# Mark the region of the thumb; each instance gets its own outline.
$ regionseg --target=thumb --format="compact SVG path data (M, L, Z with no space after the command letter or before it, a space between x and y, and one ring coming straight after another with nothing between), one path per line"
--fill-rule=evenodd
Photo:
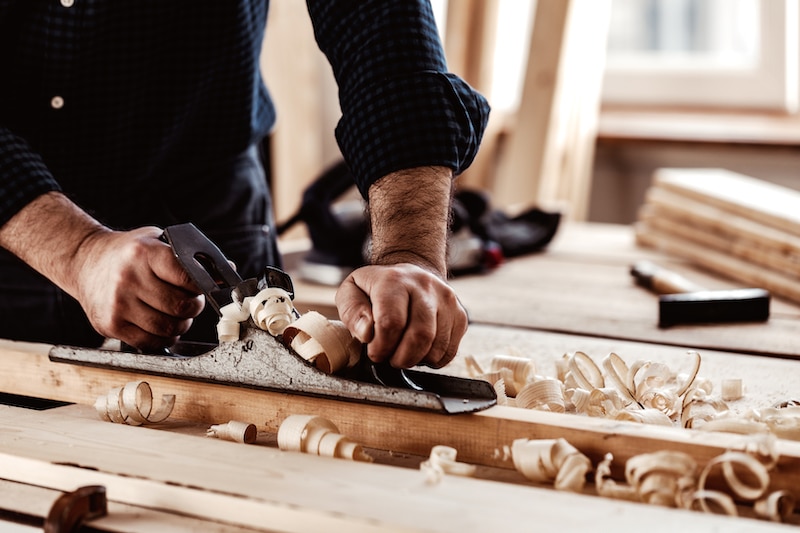
M374 322L371 305L368 295L355 284L350 276L337 290L335 301L340 318L355 338L363 344L369 343L374 338Z

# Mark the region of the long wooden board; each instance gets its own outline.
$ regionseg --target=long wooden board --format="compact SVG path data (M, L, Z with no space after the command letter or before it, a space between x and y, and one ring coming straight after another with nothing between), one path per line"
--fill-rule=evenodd
M564 531L585 531L600 523L621 533L640 532L643 523L654 532L675 531L689 524L698 531L722 530L741 533L757 527L766 531L785 531L787 526L616 501L612 504L603 498L560 492L524 484L513 484L450 476L437 485L426 484L424 475L416 470L302 455L262 446L247 446L146 428L117 425L61 412L35 412L12 408L0 408L0 422L6 430L0 434L0 479L20 478L26 482L65 491L86 483L104 483L110 502L139 502L167 513L179 513L201 519L218 515L233 523L255 522L258 530L281 531L423 531L446 532L483 531L526 532L535 526ZM200 508L201 501L212 505Z
M435 444L454 446L465 461L493 467L512 468L511 464L503 459L500 450L518 438L565 438L596 463L608 452L612 452L622 465L630 456L665 449L680 449L693 456L700 466L728 448L741 449L749 439L739 435L702 433L669 427L643 426L638 424L506 407L496 407L474 415L436 416L424 412L238 388L176 379L50 362L43 350L35 351L4 349L0 355L0 390L18 394L88 404L114 387L136 379L147 379L157 396L167 393L177 394L174 418L217 424L233 419L255 422L262 431L275 433L281 422L291 414L316 414L332 420L344 434L370 447L425 456ZM800 443L781 442L782 461L779 473L773 480L776 487L795 489L800 486ZM796 361L772 360L757 362L757 368L768 369L771 375L797 375ZM620 353L637 353L643 346L632 345ZM573 350L587 350L575 338ZM486 333L496 338L498 328L490 328ZM613 341L614 351L625 347L618 341ZM513 330L514 335L530 333Z
M723 169L681 169L661 168L654 175L654 184L672 192L685 196L774 227L795 235L800 235L800 191L792 189Z
M761 267L752 262L699 243L683 239L673 231L665 231L663 227L652 226L646 222L641 222L637 227L637 239L642 244L685 258L716 272L733 277L743 283L763 288L796 302L800 303L800 285L795 276L790 276L774 270ZM796 319L792 322L797 324Z

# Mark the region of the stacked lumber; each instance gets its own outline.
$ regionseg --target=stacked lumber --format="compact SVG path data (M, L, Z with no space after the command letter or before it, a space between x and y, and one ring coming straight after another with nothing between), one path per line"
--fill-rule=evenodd
M699 266L747 285L765 288L776 295L800 303L800 191L721 169L677 169L665 168L657 170L640 212L636 226L637 243L689 260Z

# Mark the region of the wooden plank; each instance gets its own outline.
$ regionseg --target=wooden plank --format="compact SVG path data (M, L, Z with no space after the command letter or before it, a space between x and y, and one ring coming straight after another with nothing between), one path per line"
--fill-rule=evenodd
M272 197L276 220L281 221L288 219L299 206L304 189L334 160L341 157L333 133L339 114L336 85L330 67L315 41L312 26L305 3L291 0L273 0L270 4L270 11L261 60L261 67L278 112L277 122L271 135L272 151ZM297 237L304 234L303 225L297 225L285 237Z
M0 408L0 420L8 430L0 434L0 477L22 479L63 490L74 485L100 482L106 485L110 501L144 500L161 509L190 508L190 514L205 516L225 512L221 505L248 502L261 505L257 517L262 527L277 531L325 531L394 530L455 532L472 531L529 531L531 523L567 531L584 531L598 520L622 533L639 531L643 520L652 521L652 531L672 531L688 522L701 529L723 528L727 531L745 531L762 523L744 519L734 519L625 502L610 504L602 498L554 491L524 484L520 485L452 476L435 485L426 484L420 471L281 452L264 446L247 446L138 427L116 425L85 418L73 418L57 412L34 412L11 408ZM321 524L316 515L348 521L348 529L317 529ZM196 500L155 499L159 491L174 497L189 491ZM286 514L297 515L297 520L288 524L281 518ZM197 508L202 500L214 501L215 507ZM781 527L763 522L766 531ZM28 439L14 437L22 432ZM138 485L149 490L134 490ZM580 507L581 513L569 512Z
M495 188L495 202L502 207L521 205L543 205L550 208L568 206L568 214L575 220L585 219L588 209L588 199L605 53L605 43L610 13L610 2L594 0L539 0L536 5L521 102L506 150L502 155Z
M456 2L447 2L444 46L449 70L460 76L469 84L491 100L491 86L496 35L499 0L460 0Z
M657 186L653 186L648 190L644 207L652 212L652 216L648 216L649 223L656 218L665 218L698 228L704 232L718 237L730 243L734 255L745 253L747 249L753 249L782 258L783 262L776 264L768 263L764 265L779 270L790 266L789 273L795 273L800 262L800 237L712 206L672 193Z
M448 416L433 416L429 413L239 388L50 362L42 353L5 349L0 356L0 390L13 393L90 404L99 396L129 380L144 379L150 383L156 395L170 393L178 395L173 417L205 423L219 423L234 419L252 421L263 431L275 433L281 422L290 414L316 414L332 420L343 433L369 447L425 456L435 444L454 446L463 460L492 467L511 468L496 451L518 438L565 438L597 463L609 451L622 463L633 455L665 449L681 449L692 456L701 465L728 448L740 449L748 439L738 435L702 433L669 427L643 426L638 424L505 407L496 407L474 415ZM782 461L781 474L774 478L775 487L800 487L800 443L781 442ZM776 364L797 363L793 361L769 361ZM489 328L489 335L495 335L496 328Z
M644 205L640 211L639 218L641 224L640 233L650 228L679 240L683 240L745 261L753 265L794 277L800 268L800 248L785 253L778 249L770 247L767 242L724 233L725 231L715 231L712 225L704 225L690 218L676 217L671 209L653 205Z
M708 269L740 281L740 282L767 289L773 293L796 302L800 303L800 285L795 276L791 276L755 265L751 262L684 239L643 222L637 225L637 239L643 245L650 246L689 260Z
M654 173L654 184L672 192L700 201L796 235L800 235L800 191L722 169L679 169L661 168Z

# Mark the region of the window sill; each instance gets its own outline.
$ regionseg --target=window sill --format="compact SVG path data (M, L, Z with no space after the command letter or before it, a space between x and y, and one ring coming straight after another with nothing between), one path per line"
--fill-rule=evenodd
M619 108L606 107L601 110L598 126L598 138L602 140L628 140L690 142L732 144L769 145L795 146L800 145L800 115L773 114L741 111L724 112L720 111L702 111Z

